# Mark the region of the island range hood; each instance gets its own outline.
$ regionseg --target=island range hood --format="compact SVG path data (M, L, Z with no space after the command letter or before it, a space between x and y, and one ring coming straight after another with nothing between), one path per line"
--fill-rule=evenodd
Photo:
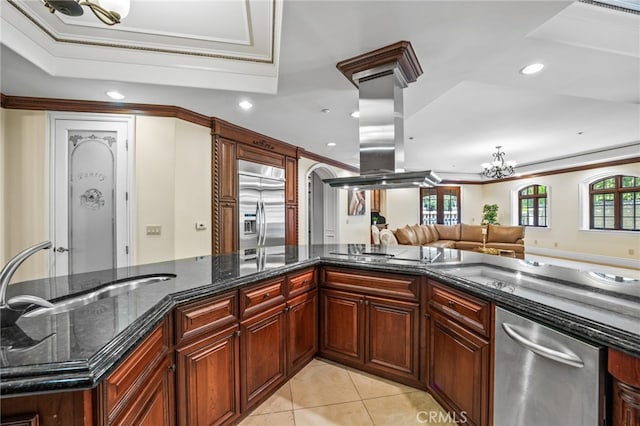
M359 91L359 112L360 176L326 179L322 180L332 187L347 189L385 189L419 187L431 187L439 183L440 179L431 170L404 172L404 140L403 89L416 80L423 72L410 43L405 40L365 54L339 62L336 66Z

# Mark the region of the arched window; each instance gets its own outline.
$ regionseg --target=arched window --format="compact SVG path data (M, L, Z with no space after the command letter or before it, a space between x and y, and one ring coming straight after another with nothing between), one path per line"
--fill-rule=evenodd
M548 191L546 186L542 185L531 185L519 190L518 195L519 225L529 226L544 227L548 227L548 206L547 197Z
M589 185L590 229L623 230L640 231L640 177L620 175L606 177L593 182Z

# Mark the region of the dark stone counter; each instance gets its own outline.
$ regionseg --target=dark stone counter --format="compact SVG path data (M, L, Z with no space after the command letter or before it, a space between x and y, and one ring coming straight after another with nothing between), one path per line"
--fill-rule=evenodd
M235 254L200 257L19 283L9 286L8 298L20 294L33 294L55 302L118 280L144 275L164 273L176 274L176 278L151 284L58 314L19 319L15 326L3 328L1 332L0 363L0 393L3 397L53 391L92 388L111 372L155 327L175 306L313 265L341 266L366 270L422 275L445 283L525 316L592 342L612 347L640 357L640 282L637 277L610 277L554 266L452 249L424 248L404 246L382 248L375 246L352 244L349 245L295 246L269 248L265 256L245 257Z

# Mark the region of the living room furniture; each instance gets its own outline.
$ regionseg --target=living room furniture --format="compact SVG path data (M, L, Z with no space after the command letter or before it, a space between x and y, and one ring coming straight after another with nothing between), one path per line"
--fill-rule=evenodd
M398 244L405 245L417 245L480 251L483 247L491 249L513 251L513 257L524 259L524 226L476 225L461 224L451 225L421 225L417 224L407 225L390 231ZM390 237L387 233L383 241L381 232L381 244L394 244ZM483 229L486 229L485 242L483 246ZM512 255L508 251L504 255Z

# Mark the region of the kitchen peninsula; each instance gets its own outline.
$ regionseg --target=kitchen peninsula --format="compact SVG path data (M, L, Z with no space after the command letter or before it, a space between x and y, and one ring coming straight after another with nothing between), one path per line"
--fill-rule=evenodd
M585 272L520 260L440 248L352 245L286 246L284 256L259 263L244 262L238 254L201 257L70 276L30 281L10 286L8 295L31 294L59 303L79 293L84 294L112 282L140 276L175 274L173 279L153 283L60 313L19 319L17 326L2 328L1 368L2 419L38 413L40 424L133 424L152 417L162 424L231 423L241 419L316 355L429 391L447 410L467 412L471 424L500 424L492 419L494 311L498 307L608 349L609 370L615 378L612 387L606 390L614 421L634 411L629 398L638 398L638 383L625 383L628 362L638 362L640 352L640 282L632 278ZM470 368L471 376L457 379L454 387L445 375L457 368ZM214 388L196 382L196 378L216 381ZM220 404L205 404L212 397Z

